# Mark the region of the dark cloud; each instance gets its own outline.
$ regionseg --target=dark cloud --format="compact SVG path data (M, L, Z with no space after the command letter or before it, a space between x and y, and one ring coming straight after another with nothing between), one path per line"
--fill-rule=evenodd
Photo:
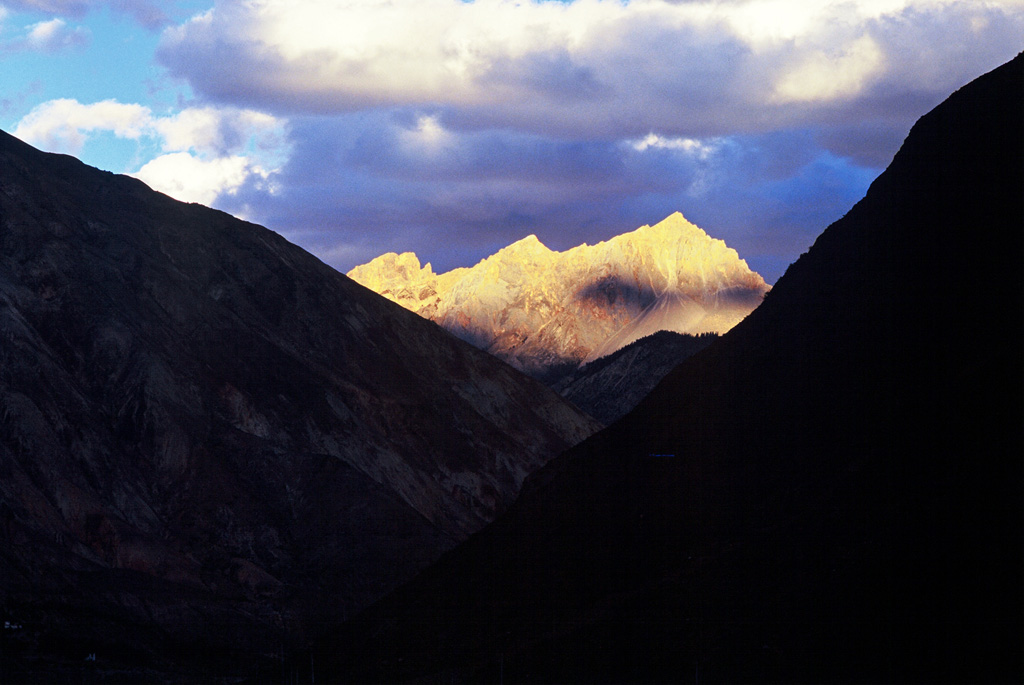
M608 84L602 83L592 66L577 63L565 49L527 55L520 59L502 58L492 63L486 73L476 80L477 86L485 90L511 90L517 88L525 88L537 99L578 102L604 102L615 93Z
M442 270L471 264L531 232L552 248L562 250L584 242L594 243L680 211L715 237L722 238L773 281L787 264L809 246L817 232L844 213L861 196L877 171L819 149L817 130L795 131L708 140L689 149L650 146L640 151L634 141L567 141L513 132L443 132L444 142L435 150L416 147L417 118L407 112L292 120L293 149L289 162L271 181L279 193L269 194L266 183L246 188L220 201L222 208L250 215L311 250L343 272L386 251L413 251Z
M861 166L877 168L884 168L891 160L895 152L900 146L909 130L910 125L899 125L887 120L868 120L848 125L823 128L816 133L816 141L823 149L838 157L847 158Z

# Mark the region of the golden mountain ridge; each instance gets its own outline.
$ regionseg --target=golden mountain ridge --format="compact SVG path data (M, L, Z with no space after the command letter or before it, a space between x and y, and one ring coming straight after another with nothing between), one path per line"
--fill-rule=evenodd
M770 286L721 240L713 238L676 212L657 224L645 226L591 246L584 244L559 253L548 248L534 235L519 240L473 266L435 275L429 263L422 267L415 253L388 253L348 272L352 279L528 373L540 377L561 364L575 365L610 353L642 336L664 329L691 334L728 331L758 305Z

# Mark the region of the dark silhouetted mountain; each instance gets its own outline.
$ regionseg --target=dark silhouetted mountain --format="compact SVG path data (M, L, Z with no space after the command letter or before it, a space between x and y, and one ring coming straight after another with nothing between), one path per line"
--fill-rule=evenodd
M597 424L551 391L428 322L361 287L272 232L204 207L176 202L133 180L92 169L69 157L45 154L0 133L0 613L8 624L0 680L78 678L84 656L97 652L96 664L196 665L250 673L261 657L303 644L327 622L337 622L392 588L506 507L529 472L595 430ZM129 671L125 680L151 679L142 671Z
M671 371L682 362L711 344L718 336L712 332L694 336L662 330L639 339L607 356L595 360L576 369L551 387L592 416L607 425L619 419L631 410Z
M917 123L890 165L846 216L829 227L776 284L760 307L719 341L673 371L630 415L550 463L528 480L516 504L503 516L353 622L329 644L338 679L539 682L1022 682L1023 407L1024 55L962 88Z

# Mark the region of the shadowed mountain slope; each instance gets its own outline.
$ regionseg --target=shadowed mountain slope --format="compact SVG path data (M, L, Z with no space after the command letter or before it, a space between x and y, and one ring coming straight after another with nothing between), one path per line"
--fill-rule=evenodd
M607 356L602 357L580 367L551 387L563 396L595 418L609 425L629 412L671 371L680 363L710 345L718 336L712 333L695 336L661 330L637 340Z
M830 226L774 287L762 306L723 338L676 369L629 416L548 464L530 479L510 511L355 621L330 644L337 676L365 680L414 678L539 682L1020 682L1022 675L1022 415L1024 168L1024 56L957 91L917 123L892 163L844 218Z
M128 663L149 662L155 649L173 663L202 664L206 654L239 661L220 665L250 673L256 656L306 642L323 620L340 620L403 580L507 506L527 474L593 431L597 424L546 388L339 274L273 232L201 206L175 202L135 180L95 170L70 157L45 154L0 133L0 614L25 628L11 635L2 668L20 668L10 654L49 654L62 649L79 667L86 650ZM0 673L0 680L29 677L18 670Z

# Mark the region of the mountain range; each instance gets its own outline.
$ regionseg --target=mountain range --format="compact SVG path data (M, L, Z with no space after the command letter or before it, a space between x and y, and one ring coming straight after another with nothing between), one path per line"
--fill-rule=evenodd
M609 354L634 341L663 329L685 334L724 333L759 305L769 286L722 240L713 239L677 212L653 226L645 226L592 246L584 244L563 252L552 251L532 234L474 265L435 275L430 264L422 266L414 253L388 253L349 271L349 277L531 375L552 384L584 362Z
M560 257L530 238L439 284L393 289L391 298L442 303L441 290L459 291L467 312L459 335L518 330L486 345L539 376L586 359L625 326L643 333L649 321L743 319L669 372L636 407L606 428L544 385L405 308L361 286L265 228L155 193L137 180L92 169L67 156L46 154L0 133L0 682L1020 682L1024 676L1024 352L1024 54L961 89L917 122L893 161L847 215L827 228L771 290L724 246L678 217L578 252L581 278L552 299L513 278ZM647 351L667 345L662 333L580 369L568 381L615 387ZM613 321L602 340L573 313L581 301ZM484 301L517 305L480 329L468 313L501 311ZM431 269L396 254L418 280ZM533 319L560 323L527 336ZM761 304L744 318L732 300Z
M337 631L314 655L330 678L360 682L1021 682L1024 623L1024 423L1024 291L1021 287L1024 216L1024 54L958 91L916 123L895 158L860 201L785 272L759 308L715 343L676 368L626 417L555 459L531 476L509 511L398 590Z
M156 193L137 180L89 168L71 157L43 153L0 133L0 613L5 625L0 681L80 679L85 655L100 654L95 668L124 680L205 679L220 671L252 675L263 657L307 645L322 627L341 620L399 584L509 506L526 475L600 426L555 393L403 308L369 292L267 229Z

